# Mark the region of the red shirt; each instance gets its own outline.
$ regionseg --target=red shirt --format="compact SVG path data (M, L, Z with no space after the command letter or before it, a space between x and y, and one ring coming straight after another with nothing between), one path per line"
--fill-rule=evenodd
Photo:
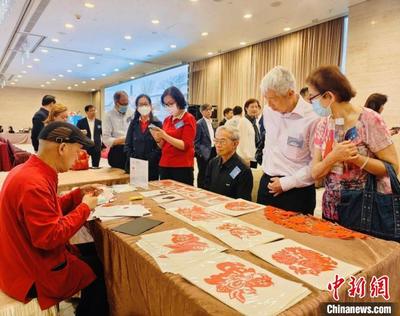
M61 197L57 196L58 177L56 171L33 154L27 162L14 168L7 177L3 185L0 195L0 289L10 296L25 303L30 300L26 297L30 288L35 284L39 302L41 309L46 309L71 296L94 281L96 277L90 267L84 262L67 250L68 241L84 224L90 213L89 207L81 202L82 198L80 190L75 190Z
M164 121L163 125L163 129L167 134L184 142L184 149L180 150L173 146L167 142L165 142L162 148L162 153L159 165L161 167L193 167L194 163L194 141L196 133L196 122L194 117L189 113L185 112L182 117L173 119L172 116L168 116Z
M150 123L150 120L144 121L142 121L141 119L139 120L141 131L142 133L146 133L145 132L148 127Z

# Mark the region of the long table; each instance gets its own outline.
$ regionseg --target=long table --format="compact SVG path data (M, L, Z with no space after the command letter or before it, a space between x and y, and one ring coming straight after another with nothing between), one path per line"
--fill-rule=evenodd
M170 273L162 273L152 257L134 243L141 238L111 231L111 229L130 219L118 219L112 221L102 222L96 221L91 224L91 229L101 259L104 265L107 289L111 311L111 315L123 316L138 315L240 315L236 311L190 283L178 275ZM390 286L391 302L400 302L400 276L398 272L400 265L400 245L396 243L373 238L345 240L313 236L295 231L278 225L265 219L262 211L238 217L242 220L268 230L279 233L291 239L341 260L362 267L361 275L365 276L368 284L373 276L387 275L390 279ZM218 244L227 246L213 236L181 221L168 214L154 202L148 198L140 202L151 209L153 218L163 221L163 224L152 229L147 233L152 233L185 227L202 236ZM330 293L318 290L304 283L313 293L281 315L321 315L320 309L323 302L332 301ZM258 258L247 251L239 251L229 248L227 252L240 257L286 279L298 282L302 282L291 275ZM346 286L341 286L339 293L342 302L367 301L383 301L369 299L367 295L364 299L348 297ZM127 203L130 193L119 194L116 203ZM149 189L158 189L153 186Z

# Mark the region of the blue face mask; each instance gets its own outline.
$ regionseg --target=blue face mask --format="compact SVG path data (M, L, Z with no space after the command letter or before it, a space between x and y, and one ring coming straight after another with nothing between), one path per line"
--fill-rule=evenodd
M319 116L323 117L327 117L327 116L331 115L331 111L330 107L327 108L321 105L319 100L315 100L315 99L311 101L314 112L316 112Z
M123 114L127 112L128 106L126 105L119 105L119 107L118 111Z

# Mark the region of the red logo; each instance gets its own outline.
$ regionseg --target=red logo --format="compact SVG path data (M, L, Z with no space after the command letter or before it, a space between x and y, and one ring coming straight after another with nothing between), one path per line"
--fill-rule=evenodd
M331 282L333 283L328 283L328 287L327 287L330 292L332 292L333 297L335 301L339 301L339 291L340 287L344 284L345 281L344 278L340 277L337 275L335 275L335 281Z
M248 238L254 236L260 235L262 233L261 232L252 228L245 226L240 225L233 223L226 223L222 225L217 227L218 230L226 230L230 232L230 234L241 239Z
M228 293L230 299L235 299L242 303L246 302L245 294L257 294L255 287L269 287L273 285L272 279L267 275L262 273L258 273L252 268L248 268L241 263L235 262L223 262L216 265L219 270L223 271L223 273L217 274L204 279L205 282L211 285L216 285L217 292Z
M201 251L209 247L207 243L199 241L199 237L195 236L192 234L173 234L171 240L174 243L172 244L163 245L166 247L173 249L173 250L168 253L171 254L175 254L188 252L195 251Z
M215 219L222 218L223 216L213 212L209 212L204 209L203 207L198 206L194 206L190 208L180 208L177 210L177 214L178 213L193 221L199 221Z
M370 284L370 297L372 298L376 298L380 296L382 296L385 300L389 300L390 299L389 288L389 276L385 275L378 278L375 276L372 277Z
M280 263L284 264L289 266L289 269L293 270L297 274L303 275L305 274L309 274L318 276L321 272L334 270L337 266L337 262L336 262L329 257L321 255L321 254L312 250L306 249L299 247L287 247L272 255L272 258Z

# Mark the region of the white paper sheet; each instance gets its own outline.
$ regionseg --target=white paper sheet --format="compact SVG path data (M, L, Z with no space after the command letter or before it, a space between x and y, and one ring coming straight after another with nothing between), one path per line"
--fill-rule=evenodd
M169 194L172 193L166 190L150 190L152 191L148 191L138 192L144 197L151 198L156 196Z
M246 315L276 315L295 304L311 293L308 289L297 283L286 280L274 274L238 257L222 253L214 257L192 265L187 265L187 268L179 272L183 277L219 300Z
M136 190L136 187L133 186L129 184L114 184L112 187L113 191L116 193L122 193L131 192Z
M242 199L236 199L236 200L221 204L208 207L207 209L211 211L215 211L218 212L232 216L238 216L249 213L261 210L265 208L265 206Z
M284 237L285 236L255 226L234 218L231 218L220 221L201 222L201 228L213 235L231 247L238 250L246 250L257 245L267 243Z
M335 275L345 278L362 270L362 268L355 266L331 257L325 254L288 239L279 241L268 244L255 246L249 250L253 253L264 260L293 275L305 282L321 290L327 290L328 283L335 281Z
M225 250L226 248L219 245L190 231L190 230L184 228L155 233L142 235L140 241L137 242L137 245L150 254L156 261L160 268L164 272L178 273L184 268L197 262L213 256Z
M180 200L179 200L168 203L166 203L160 206L167 210L172 209L181 208L185 208L192 207L196 205L199 206L199 205L189 200L184 199Z
M148 161L134 158L130 158L130 182L132 186L136 186L147 189L148 187Z
M185 185L181 183L171 180L166 179L164 180L152 181L151 184L165 190L174 190L181 189L186 186Z
M198 190L190 192L188 192L180 190L176 190L176 193L180 194L186 198L189 199L195 199L195 200L199 199L203 199L208 198L206 199L215 198L217 195L214 193L203 190Z
M216 197L212 198L201 199L198 201L204 203L207 205L217 205L228 202L234 201L234 199L224 196L217 195Z
M113 217L139 217L150 214L150 211L142 205L138 204L130 204L129 205L125 205L103 206L98 206L90 216L94 218Z
M163 204L170 203L176 201L185 199L180 195L174 194L173 193L169 193L169 194L162 195L153 197L151 198L158 204Z

